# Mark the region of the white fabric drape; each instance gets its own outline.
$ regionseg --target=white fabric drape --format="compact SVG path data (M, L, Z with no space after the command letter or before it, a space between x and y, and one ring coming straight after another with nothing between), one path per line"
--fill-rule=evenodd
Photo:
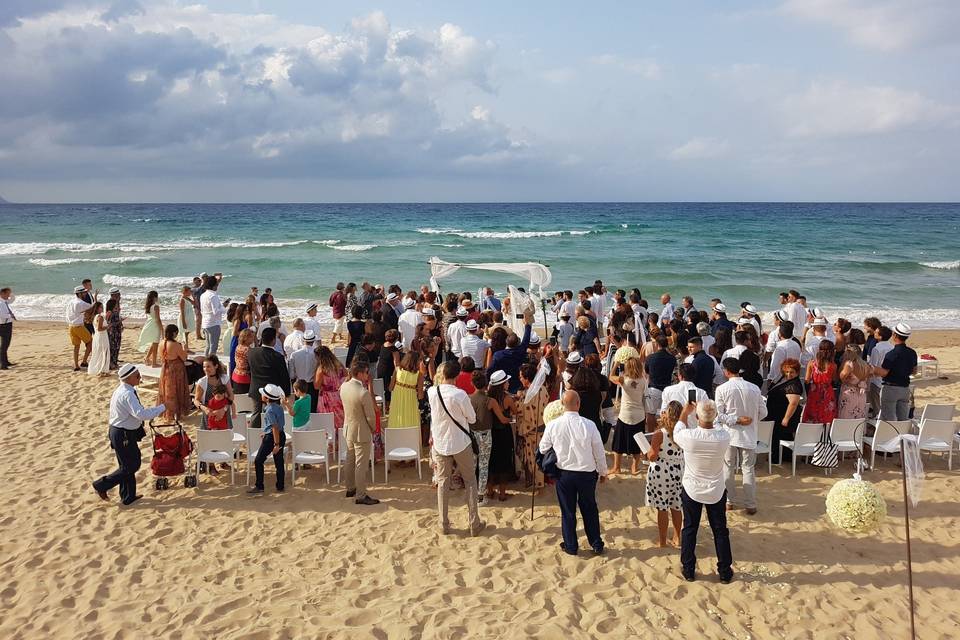
M541 264L532 262L522 263L482 263L466 264L446 262L435 256L430 259L431 273L430 283L432 290L439 291L438 281L450 276L461 268L496 271L515 275L528 280L530 291L536 286L542 296L543 287L549 285L552 280L552 274L548 268Z

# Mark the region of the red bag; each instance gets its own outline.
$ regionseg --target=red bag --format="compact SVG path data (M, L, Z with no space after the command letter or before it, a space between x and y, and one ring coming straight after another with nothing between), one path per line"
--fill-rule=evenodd
M185 460L193 450L193 443L186 434L179 432L168 436L154 435L154 454L151 464L151 469L154 476L163 477L173 476L182 474L185 469Z

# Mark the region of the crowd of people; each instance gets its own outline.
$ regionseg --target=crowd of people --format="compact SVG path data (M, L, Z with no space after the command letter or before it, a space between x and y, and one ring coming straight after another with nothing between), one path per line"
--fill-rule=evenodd
M617 474L640 475L646 461L646 503L657 512L659 546L680 546L683 576L694 580L696 530L704 508L717 545L718 575L726 583L733 575L725 511L742 508L750 516L758 511L755 471L758 425L763 419L775 423L770 453L778 463L780 440L791 440L800 421L828 425L836 418L903 420L909 413L910 379L917 365L917 353L906 345L912 330L903 322L890 327L871 317L858 329L843 317L831 322L796 291L780 293L779 308L765 317L748 301L735 306L714 298L703 311L686 295L676 307L667 293L653 309L638 289L609 292L600 280L578 291L556 291L550 304L558 321L543 335L533 330L533 309L486 289L476 301L470 292L441 294L423 286L419 290L339 283L329 299L334 324L328 344L323 341L315 303L287 326L269 290L252 289L243 301L220 301L220 276L202 274L179 296L177 322L163 325L155 291L148 293L138 345L149 365L161 367L157 415L178 420L199 411L202 429L229 428L237 416L234 397L247 394L254 406L252 423L263 430L253 493L263 492L263 464L272 455L277 469L277 489L283 491L285 422L288 416L296 429L306 428L311 413L332 413L336 430L346 429L348 495L364 506L379 502L365 491L369 455L384 456L384 429L417 429L430 458L443 533L449 533L448 504L451 489L466 488L471 535L484 529L479 507L509 499L511 487L537 492L554 483L561 508L564 553L578 553L575 510L578 505L592 550L603 554L595 485ZM76 290L66 312L75 370L101 374L118 368L122 383L111 404L111 432L155 412L141 407L131 380L141 373L118 359L123 325L120 290L112 288L105 306L87 279ZM13 314L8 290L0 293L0 321ZM189 337L204 342L204 355L190 356ZM548 421L544 410L556 399L564 410ZM112 483L130 484L124 479L97 481L101 498ZM131 455L116 450L121 468L129 470ZM125 503L136 493L128 485L122 492ZM550 473L543 464L552 455L556 462ZM373 385L382 380L382 399Z

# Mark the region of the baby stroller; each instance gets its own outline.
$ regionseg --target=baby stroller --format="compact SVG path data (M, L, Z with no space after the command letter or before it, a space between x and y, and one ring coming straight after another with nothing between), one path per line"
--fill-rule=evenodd
M188 461L191 457L194 449L194 445L178 420L171 424L154 424L151 420L150 427L153 439L153 458L151 462L151 471L155 478L155 489L164 490L169 487L169 477L184 474L186 469L194 468ZM184 479L184 486L188 488L197 486L197 476L189 472ZM159 429L175 426L177 430L168 435L164 435Z

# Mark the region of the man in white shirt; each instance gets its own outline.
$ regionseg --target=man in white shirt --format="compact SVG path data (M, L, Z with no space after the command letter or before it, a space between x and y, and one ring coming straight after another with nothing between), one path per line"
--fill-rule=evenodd
M892 328L885 326L881 326L876 332L877 342L870 354L867 361L874 368L881 366L886 355L893 349L894 345L891 341L893 333ZM869 417L874 418L878 416L880 412L880 396L883 380L879 375L871 377L867 395L867 399L869 407Z
M448 516L449 484L453 474L454 462L461 473L466 491L466 498L469 517L469 529L472 536L478 535L485 525L479 518L478 509L476 467L477 462L469 432L469 425L476 422L476 415L468 395L454 384L461 370L458 361L447 361L439 368L437 384L429 388L427 392L430 407L431 423L430 428L437 465L437 485L438 507L441 532L445 535L450 533L450 524Z
M305 322L300 318L296 318L293 324L293 330L285 339L283 344L284 354L289 355L303 348L305 344L304 334L305 332Z
M671 401L676 401L682 406L688 405L690 391L694 390L696 394L696 402L701 402L709 400L708 394L702 389L698 388L694 382L696 371L695 367L689 363L679 365L678 372L679 383L668 386L662 391L660 413L665 412ZM696 427L696 417L692 414L688 416L691 428Z
M783 308L787 315L789 320L794 323L794 329L796 333L805 325L807 317L807 309L798 301L800 294L794 290L790 290L788 293L787 303Z
M304 334L304 347L291 353L287 359L287 366L291 382L298 380L303 380L307 383L311 401L311 413L316 412L319 394L318 390L314 387L313 382L318 363L314 350L316 341L316 334L311 330L307 330Z
M224 308L217 292L219 284L217 278L208 276L204 285L205 291L201 294L200 303L202 317L201 324L206 344L205 349L205 355L209 356L218 354Z
M307 316L304 320L304 332L308 331L313 331L315 336L321 336L321 325L317 319L317 303L311 303L305 310Z
M674 306L671 301L671 297L669 293L664 293L661 298L661 302L663 306L660 316L660 322L661 326L670 323L674 318Z
M557 466L560 475L556 483L557 496L561 511L561 521L563 541L560 546L565 553L577 556L578 542L576 530L576 510L578 503L587 538L595 555L602 555L604 547L600 529L598 508L596 502L596 481L605 482L608 473L604 450L597 426L590 420L579 415L580 397L576 391L569 390L563 393L562 402L565 411L563 415L547 424L538 450L545 455L552 448L557 458Z
M465 307L461 306L456 309L456 319L450 325L447 330L447 343L452 354L457 360L463 356L461 343L463 339L467 334L466 322L469 312Z
M772 354L770 367L768 375L771 385L780 381L783 375L781 371L781 366L786 359L795 359L799 361L801 357L801 349L799 343L793 339L794 326L792 321L782 321L778 329L780 338Z
M683 527L681 533L681 560L683 576L689 583L695 580L696 557L695 553L697 534L704 506L715 542L718 574L722 583L727 584L733 579L732 556L726 519L725 454L730 442L731 435L727 428L713 426L718 412L713 401L707 400L693 404L687 402L675 427L673 437L676 444L684 451L684 466L682 480L681 501L683 513ZM695 413L697 424L696 428L689 428L687 419Z
M560 311L560 316L566 315L570 318L574 318L576 315L577 302L573 299L573 292L570 290L565 290L563 294L564 299Z
M416 302L409 298L404 298L403 305L405 310L400 316L398 320L398 329L401 335L403 346L405 352L409 351L413 340L416 335L417 326L422 322L422 316L415 308Z
M812 321L809 329L805 329L804 346L801 353L800 362L802 371L806 371L806 368L809 362L815 359L817 351L819 350L820 344L826 337L827 321L822 318L817 318Z
M13 323L17 319L9 305L14 299L12 288L5 287L0 290L0 370L6 370L13 366L8 357L9 346L12 340Z
M730 431L730 445L725 455L726 477L726 486L729 505L737 504L735 484L736 468L741 467L744 497L743 504L748 515L753 515L757 513L755 468L758 423L766 414L766 402L757 386L739 377L740 365L738 359L730 358L724 360L722 364L727 381L716 388L717 423L728 427Z
M471 357L478 369L484 369L486 356L490 346L489 342L479 336L479 326L476 320L471 319L465 324L467 333L461 340L460 345L461 357Z
M87 362L92 349L92 336L84 325L84 313L92 307L93 303L87 302L84 298L87 294L86 288L81 285L74 288L75 297L67 304L65 318L68 325L68 332L73 348L73 355L74 371L80 371L82 367L87 367ZM81 343L85 346L82 363L79 358L79 352Z
M136 365L128 363L123 365L118 373L120 384L113 394L110 402L109 417L109 439L119 464L118 469L92 483L93 489L102 500L109 500L107 492L114 487L119 485L122 504L128 506L143 496L136 494L136 474L141 464L141 455L139 442L145 435L143 423L159 416L166 411L166 406L161 404L149 409L143 407L135 389L142 379Z

